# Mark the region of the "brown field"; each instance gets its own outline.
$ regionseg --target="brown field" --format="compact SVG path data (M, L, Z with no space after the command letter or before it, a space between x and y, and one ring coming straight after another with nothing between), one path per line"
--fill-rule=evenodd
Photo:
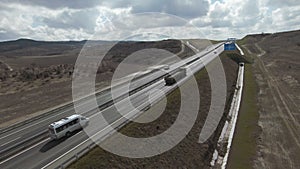
M19 122L45 112L48 109L72 100L72 74L76 60L86 41L76 42L43 42L24 39L20 40L0 43L0 128L7 126L14 123ZM156 42L121 42L117 43L113 42L94 41L90 43L93 49L100 55L106 54L102 63L97 72L96 84L96 88L99 89L109 85L114 71L118 65L129 55L141 50L150 49L158 49L168 51L164 56L166 58L170 57L171 59L166 59L164 64L173 61L171 55L177 54L181 59L194 54L191 49L181 45L181 42L177 40L165 40ZM143 62L136 59L135 62L126 61L123 65L127 65L127 67L140 67L144 68L153 65L157 64L157 59L159 54L145 55L139 60L145 60ZM144 58L150 58L147 60Z
M257 94L258 98L259 117L258 124L262 130L257 140L258 147L253 166L258 169L263 168L279 169L286 168L294 169L295 168L300 168L300 111L300 99L299 95L300 91L300 86L299 82L300 78L300 31L293 31L291 32L286 32L273 34L251 35L245 37L242 42L248 53L254 58L253 71L259 89Z

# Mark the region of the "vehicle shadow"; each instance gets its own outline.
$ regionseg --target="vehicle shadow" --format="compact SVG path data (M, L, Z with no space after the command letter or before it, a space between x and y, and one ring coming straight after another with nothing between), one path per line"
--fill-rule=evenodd
M77 130L73 132L72 132L70 136L69 137L65 137L67 136L61 138L57 140L51 140L46 143L39 151L43 153L46 152L51 149L63 142L65 141L76 134L82 130Z

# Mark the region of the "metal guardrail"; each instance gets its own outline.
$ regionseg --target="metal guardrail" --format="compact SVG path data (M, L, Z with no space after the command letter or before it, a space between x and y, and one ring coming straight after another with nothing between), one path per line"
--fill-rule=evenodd
M2 134L10 131L21 126L25 125L42 118L47 116L53 113L60 111L62 109L73 106L73 103L69 103L67 104L54 109L42 114L26 120L22 122L14 124L5 128L1 129L0 128L0 133Z
M97 145L96 143L89 139L88 139L83 142L70 150L54 160L43 167L41 168L44 169L53 169L51 168L59 169L63 169L65 168L72 163L76 161L81 157L84 155ZM115 132L115 130L111 130L113 131L109 131L102 136L98 137L100 138L96 140L96 142L100 142L104 140ZM130 122L129 118L124 118L122 122L118 123L114 124L115 125L117 124L116 129L120 129L125 125ZM179 86L175 85L167 91L166 95L167 95L173 91ZM216 49L223 45L223 43L212 50L208 52L203 55L202 56L206 55ZM141 110L148 106L150 106L146 104L143 105L145 106L141 108ZM137 115L133 116L134 118L140 115L141 114L135 114ZM196 72L200 71L203 67L199 68L201 69L196 70ZM186 81L182 81L179 85L183 84ZM103 132L104 129L98 132ZM159 100L158 98L156 102L160 101ZM114 123L119 121L118 120L114 122ZM94 137L97 133L96 134L91 137ZM68 156L70 157L65 157Z
M93 148L99 143L103 141L114 133L115 131L120 129L131 121L128 119L133 118L135 118L140 115L142 115L137 113L133 115L133 116L129 118L125 118L123 117L114 122L110 125L114 125L111 127L117 129L109 131L107 130L111 128L105 128L102 130L93 135L92 137L95 137L98 133L103 132L107 132L95 139L95 142L90 139L85 140L85 141L73 148L56 159L42 168L43 169L49 168L50 169L54 168L55 169L63 169L67 167L69 165L77 160L88 152ZM166 95L170 93L175 90L178 87L175 85L166 92ZM141 109L141 110L150 105L146 104L147 103L141 105L136 109ZM159 99L152 103L154 104L160 101L159 100ZM129 114L133 112L129 112L128 114ZM68 157L65 156L70 156Z
M23 121L9 126L4 128L0 128L0 133L2 134L10 131L21 126L23 126L32 122L48 116L51 114L53 114L69 107L73 107L74 105L73 101L69 102L71 103L67 103L44 113ZM96 92L95 95L98 96L105 92L112 90L114 88L116 88L126 83L128 81L121 81L123 82L119 83L112 87L107 88L103 90ZM80 100L75 100L75 102L82 102L89 99L95 94L91 94L78 99ZM134 81L135 81L144 77L148 75L157 71L159 70L153 70L145 74L143 74L134 79Z
M39 142L44 139L48 138L48 137L47 133L43 132L39 132L41 133L38 133L21 141L14 145L4 149L0 151L0 161L4 160L9 157L15 154L20 151L25 149L30 146Z
M22 150L36 143L36 141L34 142L30 142L33 140L40 140L47 137L46 135L48 131L46 130L43 131L28 138L23 140L20 142L3 150L0 151L0 161L16 153L17 152ZM127 97L127 93L124 94L118 97L113 100L110 99L110 100L100 105L95 109L96 108L89 110L90 111L84 113L84 115L88 114L98 109L102 110L112 105L113 104L118 102ZM158 77L146 84L138 87L134 89L129 92L129 95L131 95L147 87L161 79L165 74L163 75ZM56 111L55 112L58 111L64 108L64 106L54 110ZM54 112L54 111L49 112L52 113ZM29 120L26 124L30 122ZM34 119L31 121L35 120L37 119ZM68 106L70 105L65 105ZM41 137L43 138L38 138Z
M15 145L7 148L1 151L0 154L2 155L0 158L1 160L10 156L38 142L46 138L46 134L47 132L46 130L44 131L39 133L22 141ZM56 108L48 112L27 120L23 122L19 123L16 124L4 129L0 129L0 132L3 133L10 131L16 128L40 119L49 115L68 108L68 107L72 107L74 106L73 102L72 102ZM141 85L129 92L129 96L147 87L156 82L169 73L165 73L151 81L146 84ZM201 56L204 56L218 48L224 44L225 43L221 43L221 44L209 51L195 58L194 59L180 65L178 67L191 64L199 60ZM112 105L114 101L109 101L104 103L97 108L103 109L108 107ZM75 153L75 159L78 159L81 155L86 154L82 152L87 148L83 149L77 153ZM89 99L92 95L89 95L84 97L76 101L80 101L82 102ZM107 89L95 93L95 95L99 95L104 92L108 90L111 90L111 88L107 88ZM150 73L144 74L135 79L136 80L146 76L150 74L155 72L151 71ZM127 94L123 94L117 98L118 101L122 100L122 98L127 96ZM125 122L116 127L120 128L129 122L128 121L127 119ZM87 146L88 150L95 146L93 142L91 144ZM114 87L114 88L119 86L125 83L125 81L115 86ZM62 167L63 166L71 160L67 160L67 161L62 163ZM85 113L86 114L93 111L96 109L92 109ZM169 92L170 92L176 89L172 88ZM105 140L106 136L101 139L101 140ZM141 109L143 109L150 105L146 105L146 106ZM173 70L176 71L176 69Z
M19 123L14 124L5 128L0 128L0 133L2 134L10 131L21 126L23 126L30 123L34 121L36 121L44 117L46 117L50 115L50 114L54 114L59 111L60 111L69 107L73 107L74 106L73 102L71 102L53 109L49 111L34 117L26 120ZM223 45L226 42L223 42L215 48L205 53L204 54L199 56L200 57L206 55L214 50L219 47ZM107 88L107 89L99 91L100 92L95 93L96 97L97 96L107 91L111 90L111 88ZM144 74L142 75L137 78L136 79L136 80L146 76L150 74L155 72L152 72L157 70L154 70L146 74ZM80 99L81 100L77 100L74 102L78 101L82 101L86 100L91 97L92 93L91 95L86 96ZM125 83L125 81L121 83L116 85L117 86L113 86L113 88L117 87ZM182 66L185 64L181 65Z

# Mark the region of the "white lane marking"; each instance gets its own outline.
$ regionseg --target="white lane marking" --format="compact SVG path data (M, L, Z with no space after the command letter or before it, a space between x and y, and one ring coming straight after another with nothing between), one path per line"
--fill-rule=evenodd
M160 87L162 86L158 86L165 80L161 79L163 80L160 80L149 86L145 88L131 96L129 98L134 96L137 97L136 94L137 94L140 96L144 93L145 93L152 90L154 87ZM89 117L89 118L93 118L98 115L98 114L108 110L109 109L113 108L111 107L113 106L110 106L104 109L99 112L97 112ZM123 104L121 103L126 102L126 100L120 100L122 101L115 103L118 104ZM143 92L142 93L141 91L145 91ZM138 94L140 93L140 91L141 93L142 94ZM131 120L130 118L129 120Z
M3 161L0 162L0 165L14 158L27 151L45 142L49 140L50 140L50 138L46 138L48 139L43 140L40 142L35 144L30 147L29 147L22 151L8 158Z
M39 121L38 122L23 128L19 130L13 132L4 136L0 137L0 140L4 138L8 137L14 134L24 130L38 124L40 124L40 123L45 121L51 118L53 118L66 112L67 111L64 111L58 114L53 115L55 116L50 116L50 117L43 120ZM182 62L183 62L190 59L195 59L192 57L190 58L185 59L187 60L182 60ZM82 105L86 104L90 101L86 102L83 102ZM81 104L77 106L77 107L81 105ZM198 53L199 54L202 52ZM195 57L197 57L196 55Z
M0 161L0 165L20 155L33 148L50 139L51 138L48 138L44 140L24 150L16 154L1 162ZM59 157L58 158L53 161L55 161L63 156L74 149L81 145L89 140L89 138L87 139L83 142L70 150ZM99 131L95 134L91 137L93 137L99 133L105 130L110 127L112 126L106 126L105 128ZM118 119L112 123L110 124L112 125L116 123L122 119L124 117L122 117ZM96 115L97 115L102 112L103 111L99 112L91 116L92 117ZM75 136L81 133L82 131L79 132L74 135ZM112 107L109 107L103 110L104 111L108 109ZM154 85L153 83L153 86L157 86L156 82ZM132 113L132 112L131 110L128 114ZM43 167L44 169L47 165L44 167ZM50 164L49 162L48 166Z
M12 156L5 160L1 162L0 161L0 165L18 156L23 153L24 153L29 150L45 142L46 141L50 140L50 138L47 138L47 139L40 141L42 142L37 143L26 149L18 153L13 156ZM81 133L82 133L83 130L80 131L71 137L73 137L79 135Z
M124 117L128 119L128 118L125 116L130 114L135 111L131 111L129 112L122 117L118 119L101 130L97 132L89 138L85 140L65 153L53 160L43 167L41 168L44 169L50 166L57 161L63 157L76 149L80 146L84 144L88 141L90 140L94 141L92 139L92 137L96 137L96 135L97 135L105 130L106 130L116 123L123 119ZM93 117L99 114L101 112L97 112L97 113L91 116L92 117ZM102 111L105 111L107 109L112 108L110 107L107 108ZM137 109L143 105L142 103L142 105L137 108ZM135 114L138 115L138 113ZM109 132L111 132L110 130Z
M6 145L20 138L21 137L18 137L5 143L1 145L0 146L1 147Z
M0 138L1 139L8 137L14 134L24 130L35 125L36 125L49 119L62 114L66 112L67 111L64 111L60 113L53 116L50 116L50 117L40 121L38 123L34 123L34 124L28 126L16 131L12 132L11 133L1 137Z
M37 124L41 124L40 123L45 121L51 118L53 118L66 112L67 111L69 111L67 110L65 111L64 111L58 114L56 114L53 116L51 116L38 122L39 123L35 123L31 125L25 127L19 130L12 132L11 133L1 137L0 138L1 139L8 137L14 134L24 130L33 126ZM87 102L82 103L82 105L85 104L87 104L91 101L87 101ZM82 106L81 105L81 104L77 106L76 107Z
M53 118L62 114L66 113L66 112L70 110L66 110L58 114L56 114L53 116L51 116L45 119L41 120L36 123L30 125L16 131L10 133L4 136L0 137L0 140L4 138L8 137L14 134L24 130L38 124L40 124L40 123L45 121L51 118ZM82 103L77 106L74 107L78 107L85 104L87 104L91 101L87 101L87 102Z
M82 133L83 130L80 130L80 131L75 134L76 135L70 136L72 137L76 136L81 133Z
M126 116L136 111L134 110L133 110L129 112L122 117L116 120L112 123L105 127L101 130L92 135L91 137L85 140L65 153L58 157L54 160L49 163L43 167L41 168L44 169L48 167L55 162L64 156L72 151L73 151L77 148L85 143L90 140L93 141L92 138L92 137L96 137L96 135L97 135L105 130L107 130L107 129L112 127L113 125L122 120L124 119L122 118L126 118L129 119ZM144 106L143 104L137 107L137 109L138 109L143 106ZM99 112L93 115L93 116L97 115L101 112ZM105 108L107 109L111 108L110 106L109 108ZM154 85L152 86L156 86L158 85ZM159 95L158 93L157 96ZM138 114L137 112L136 114ZM109 132L111 132L110 130Z
M48 139L46 139L26 149L5 160L1 162L0 163L1 164L2 164L12 159L29 150L41 144L50 139L49 137ZM56 161L67 154L75 149L89 140L90 139L88 139L84 141L80 144L76 146L62 155L57 158L51 162L49 163L45 166L43 168L47 167L52 164L52 163ZM127 117L125 116L132 113L132 111L130 111L130 112L123 117L122 117L118 119L112 123L111 124L110 126L107 126L103 129L99 131L91 137L94 137L99 133L105 130L110 127L114 124L121 120L122 118ZM83 131L81 131L74 135L77 135ZM97 115L95 114L91 116ZM108 109L107 107L106 109ZM99 111L98 113L100 113ZM24 128L23 129L24 131Z
M31 125L25 127L16 131L10 133L4 136L0 137L0 140L4 138L8 137L14 134L22 131L33 126L41 123L42 122L46 121L51 118L53 118L59 115L63 114L68 111L70 110L66 110L58 114L56 114L53 116L51 116L45 119L38 121L38 122ZM87 101L82 103L74 107L78 107L83 105L86 104L87 104L92 101L89 100Z

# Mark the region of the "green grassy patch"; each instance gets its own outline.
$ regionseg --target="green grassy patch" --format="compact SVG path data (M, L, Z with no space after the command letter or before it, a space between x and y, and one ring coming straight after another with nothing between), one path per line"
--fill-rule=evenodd
M233 60L238 63L242 62L247 63L253 63L253 60L245 56L241 56L239 53L233 52L226 52L226 55Z
M247 43L247 38L245 37L243 38L239 40L238 39L238 44L241 45L243 45Z
M244 40L241 40L237 41L237 43L242 49L244 53L244 56L243 56L247 61L247 63L252 63L250 64L254 63L255 56L254 55L249 53L248 50L246 50L243 46L244 44L245 46L245 44Z
M227 166L230 169L249 169L253 168L253 158L256 153L256 138L259 131L258 124L257 126L259 116L258 112L257 101L257 86L252 72L252 68L250 64L246 64L245 67L244 86L242 100L239 114L235 134L233 140L232 147L230 152L229 159Z
M247 64L248 63L253 63L254 61L254 57L246 50L241 46L244 44L243 40L240 40L236 42L242 49L245 55L242 56L240 53L241 52L237 49L234 51L226 51L222 52L224 53L230 58L236 62L239 63L239 62L243 62Z
M210 40L211 43L214 44L220 43L224 41L222 41Z

